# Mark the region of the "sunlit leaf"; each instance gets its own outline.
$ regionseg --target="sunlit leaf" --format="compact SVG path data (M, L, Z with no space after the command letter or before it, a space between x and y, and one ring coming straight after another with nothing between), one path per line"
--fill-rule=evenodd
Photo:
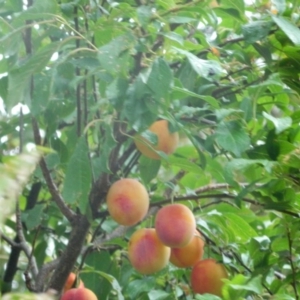
M29 180L31 175L38 163L41 155L41 152L34 150L29 153L23 153L17 156L12 157L4 163L0 163L0 205L2 209L0 216L0 225L5 221L5 218L11 214L15 207L16 202L22 191L25 185Z
M281 16L278 16L272 15L272 18L275 22L282 30L291 41L296 45L300 45L300 31L298 27L285 18Z

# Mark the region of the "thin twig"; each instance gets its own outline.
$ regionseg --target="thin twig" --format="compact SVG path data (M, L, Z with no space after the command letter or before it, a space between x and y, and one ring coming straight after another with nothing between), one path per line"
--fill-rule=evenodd
M0 231L0 238L4 240L6 242L13 247L20 248L21 248L21 245L8 237L5 235Z
M34 278L36 278L38 274L38 270L35 258L32 254L32 250L29 247L26 241L23 231L22 221L21 218L21 214L18 202L17 201L16 208L16 218L17 234L20 241L20 243L21 247L29 261L29 267L32 273Z
M72 223L76 215L66 204L63 199L57 187L52 178L49 170L46 163L45 159L42 157L40 161L40 166L44 177L48 187L50 193L53 199L63 214L68 220L71 224ZM36 119L33 118L32 121L35 143L38 145L41 145L41 137L39 131L38 125Z

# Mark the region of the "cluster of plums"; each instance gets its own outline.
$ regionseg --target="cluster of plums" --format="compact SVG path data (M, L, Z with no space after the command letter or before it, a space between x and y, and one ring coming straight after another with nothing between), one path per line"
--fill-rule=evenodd
M196 221L193 212L185 205L178 203L173 203L160 208L156 215L154 228L140 228L133 233L129 241L128 250L128 256L133 268L142 274L152 274L161 270L170 262L180 268L192 268L190 281L193 292L201 294L210 293L220 297L223 283L222 279L227 277L227 272L223 265L219 264L214 259L202 259L203 255L205 242L201 234L196 227ZM147 190L137 179L123 178L113 183L110 187L106 198L107 208L112 218L121 225L128 226L134 226L144 219L149 209L149 196ZM177 132L170 132L168 121L160 120L153 123L148 130L157 136L157 143L153 144L141 136L135 136L135 143L138 150L147 157L157 160L161 158L160 152L169 155L175 151L179 138ZM76 275L71 273L66 283L61 300L97 300L96 295L90 290L85 288L81 280L76 288L70 288L75 285Z
M191 278L191 286L193 291L200 294L209 293L221 296L221 291L223 283L222 279L227 277L227 272L223 265L219 264L214 259L202 259L204 250L204 241L199 231L197 231L195 218L193 212L185 205L178 203L171 203L159 209L156 215L154 228L140 228L133 233L130 239L128 247L128 253L129 259L133 267L141 274L152 274L159 271L165 267L169 261L174 265L180 268L192 267ZM132 226L143 220L147 213L149 208L149 196L146 189L137 179L123 178L113 183L108 191L106 201L109 213L114 220L121 225ZM135 140L136 146L144 155L153 159L160 159L159 150L170 155L175 149L178 142L178 134L169 132L168 123L166 120L160 120L150 126L149 130L157 135L157 144L152 144L144 138L139 135Z

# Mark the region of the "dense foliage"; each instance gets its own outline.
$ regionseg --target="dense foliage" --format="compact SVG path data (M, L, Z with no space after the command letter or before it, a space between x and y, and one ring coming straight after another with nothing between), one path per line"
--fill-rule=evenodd
M230 275L223 290L223 299L300 299L300 195L299 190L300 146L300 80L300 10L297 0L250 1L236 0L156 0L101 1L97 0L0 0L0 99L2 103L0 113L0 235L0 271L1 293L32 291L60 290L69 273L76 270L88 288L94 291L100 299L220 299L214 296L192 295L189 285L190 269L179 269L172 265L153 275L140 275L130 265L127 254L127 241L136 228L153 226L156 208L166 203L181 202L193 210L199 228L205 238L205 257L211 257L224 263ZM143 222L133 227L118 226L108 215L105 199L109 186L122 177L136 178L146 186L151 198L149 214ZM174 154L155 160L140 155L133 142L134 134L142 132L155 142L155 137L145 130L157 119L168 119L171 131L179 131L180 143Z

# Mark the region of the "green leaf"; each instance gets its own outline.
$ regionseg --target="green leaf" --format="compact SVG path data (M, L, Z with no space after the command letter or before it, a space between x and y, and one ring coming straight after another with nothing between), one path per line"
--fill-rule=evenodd
M19 102L23 102L25 95L29 85L30 77L35 73L41 72L47 65L53 53L57 51L63 42L53 42L44 47L27 60L23 65L12 68L8 75L9 84L8 82L8 92L7 99L4 99L6 106L10 109ZM41 97L41 101L43 100Z
M21 21L28 20L32 20L44 18L49 18L56 14L58 10L58 6L57 1L53 0L37 0L35 1L34 1L33 5L26 10L23 11L15 20L19 22Z
M272 251L279 253L279 252L286 251L289 249L289 246L287 237L276 237L274 241L273 241L271 245Z
M2 299L3 300L55 300L55 297L50 295L46 293L39 293L41 294L33 293L24 292L20 293L13 293L5 294Z
M161 100L161 98L165 98L168 94L170 89L173 82L173 75L172 71L169 66L162 58L157 58L159 59L155 60L151 68L151 70L147 79L147 84L154 94L156 96L157 100Z
M40 224L42 220L42 216L44 207L44 205L40 204L36 205L35 205L33 209L27 210L26 211L22 213L22 218L23 222L25 222L27 229L27 230L31 231L32 230Z
M300 44L300 31L298 27L293 24L283 17L282 16L278 16L272 15L272 18L274 21L281 29L286 35L295 45L299 46Z
M262 283L262 275L258 276L249 280L246 280L246 277L244 284L241 284L229 283L228 286L235 290L245 290L253 292L259 295L262 294L263 290Z
M124 300L124 296L122 294L122 289L115 277L111 275L101 271L95 271L95 273L96 273L107 280L111 285L113 289L116 293L117 295L117 299L120 300Z
M275 128L276 135L282 132L290 127L291 127L292 123L292 119L290 117L276 118L271 115L270 115L265 112L263 112L263 116L274 124Z
M126 288L126 292L130 295L130 299L138 299L138 297L137 296L143 292L149 292L154 289L155 285L155 277L149 277L151 278L145 277L142 279L137 279L130 282Z
M245 42L251 44L266 37L268 34L272 26L272 22L260 21L255 21L248 24L242 26L242 32L244 36L245 40Z
M153 290L149 292L148 295L149 300L160 300L167 299L170 295L170 294L162 290Z
M206 77L207 79L212 78L212 79L222 74L223 71L220 65L217 61L211 60L204 60L199 58L193 54L185 50L180 49L175 47L173 47L174 51L181 54L185 55L189 61L192 67L199 76Z
M236 121L231 121L227 122L223 122L219 123L219 124L216 131L216 140L219 145L226 150L231 152L235 154L236 156L240 156L242 152L243 152L249 148L250 144L250 139L247 133L243 127L242 127L240 122Z
M142 155L139 160L139 168L141 177L145 184L149 183L152 179L156 177L160 168L161 162L160 160L155 160L148 158L143 155Z
M16 201L21 193L25 185L29 180L30 176L34 170L38 163L42 152L37 150L33 150L29 153L23 153L17 156L11 157L7 160L4 164L0 163L0 205L1 209L0 220L0 226L5 220L5 218L9 216L15 208Z
M275 7L279 14L285 13L284 12L286 8L286 1L284 0L272 0L271 2Z
M124 101L124 95L125 95L128 88L129 83L128 80L122 77L118 77L107 87L106 91L106 95L109 100L112 101L112 102L116 109L121 109L123 105Z
M211 294L197 295L199 294L195 295L195 300L221 300L221 298L217 296Z
M220 109L215 110L215 113L218 120L220 121L224 119L233 115L237 115L238 116L242 114L243 114L243 112L242 110L229 108L229 109L222 108Z
M174 156L170 156L168 160L168 162L171 166L175 166L180 168L182 170L200 175L203 174L203 170L200 166L195 163L191 161L186 158L182 158Z
M112 124L113 123L110 122L103 124L103 130L105 133L104 139L102 143L102 150L100 154L99 164L100 168L100 169L93 173L98 174L104 172L104 173L108 173L110 172L109 165L109 160L111 153L112 150L115 146L117 142L116 141L114 137L113 132Z
M263 167L266 171L266 172L271 173L273 168L277 163L273 161L266 160L260 159L252 159L254 160L246 159L233 159L225 165L224 171L224 175L228 183L235 185L234 174L238 171L244 171L248 168L254 165L258 165Z
M230 8L236 9L240 14L240 16L244 16L245 6L245 2L242 0L222 0L221 3L221 7Z
M135 40L134 36L129 33L118 37L114 39L109 43L99 48L98 58L100 62L102 67L110 73L120 73L123 69L123 64L129 63L127 59L127 62L122 61L121 54L132 48L134 46Z
M86 141L85 137L81 137L78 141L75 149L73 154L70 159L67 167L65 179L62 193L63 197L68 204L75 204L79 205L80 211L85 214L86 208L89 202L88 197L91 184L91 170L90 163L88 155L89 151Z
M241 217L234 213L223 213L222 216L225 219L226 225L230 229L232 230L236 237L236 241L241 243L245 243L246 242L252 238L258 235L254 229Z
M128 119L134 129L139 130L140 128L144 128L152 123L157 119L158 111L158 107L156 102L151 95L151 92L149 88L143 81L142 76L138 76L134 83L128 88L127 93L124 100L124 105L122 113L124 117Z
M175 86L174 85L173 90L176 92L172 94L175 96L173 97L182 98L188 96L194 97L202 100L208 103L213 107L215 108L219 108L219 103L216 99L211 96L204 95L200 95L191 91L188 90L188 89Z

